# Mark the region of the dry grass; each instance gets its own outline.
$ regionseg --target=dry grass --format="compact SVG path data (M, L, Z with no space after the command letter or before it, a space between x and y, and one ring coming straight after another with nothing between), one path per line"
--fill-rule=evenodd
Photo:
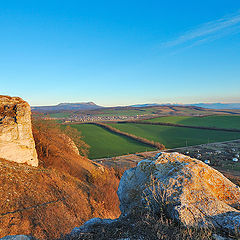
M1 175L0 180L0 238L7 235L24 234L29 234L39 239L51 240L69 232L75 227L79 226L89 219L94 217L109 218L116 218L120 214L118 198L116 193L119 180L115 175L114 171L106 169L82 156L77 155L69 145L59 137L62 133L60 128L38 125L34 125L34 136L36 143L36 147L40 162L40 166L37 168L21 164L0 160L0 171Z
M125 216L121 218L117 221L110 224L96 224L91 227L87 232L74 235L67 235L61 238L61 240L99 240L104 240L109 239L114 240L125 239L129 239L133 240L137 239L156 240L160 239L163 240L174 240L208 240L213 239L212 232L207 229L187 228L174 222L167 218L155 215L154 217L150 214L137 212L129 216Z
M36 146L36 148L39 160L39 165L45 168L50 168L57 169L60 171L69 173L71 175L83 180L86 178L95 167L86 157L80 156L75 152L73 148L67 144L66 139L61 136L65 133L56 122L50 121L33 121L33 134ZM85 143L83 143L82 151L86 154L88 147ZM78 149L81 149L80 145Z
M171 239L174 235L174 239L216 239L212 236L217 235L225 235L225 237L231 237L231 239L240 239L240 233L239 229L235 228L235 233L232 233L215 228L213 224L209 224L209 226L202 227L194 227L184 226L180 223L173 220L169 215L168 207L173 205L175 203L170 200L169 196L173 194L170 184L169 186L164 185L163 183L158 181L152 176L150 183L148 187L148 192L145 192L146 212L146 217L150 219L150 222L155 221L154 227L157 239ZM230 180L238 180L237 183L240 183L238 178L234 178L230 175ZM167 229L165 234L161 233L163 228ZM174 230L172 229L174 226Z
M188 227L183 226L182 224L177 222L170 217L168 213L168 207L173 205L175 203L170 200L169 196L173 194L172 189L170 185L168 186L163 183L158 181L153 177L151 175L151 180L149 186L147 187L148 191L144 193L146 205L146 212L147 210L146 216L151 219L150 221L156 220L154 228L156 233L157 239L170 239L174 236L175 239L212 239L213 229L208 227L204 228ZM164 228L166 233L162 233Z
M145 212L137 209L129 215L120 217L117 221L109 224L95 224L90 227L87 232L81 233L74 235L67 235L60 240L89 240L122 239L130 239L163 240L211 240L215 239L216 235L222 235L225 233L220 232L216 229L208 227L203 228L191 227L187 227L178 222L175 221L170 218L167 213L167 205L171 203L168 198L168 189L166 185L164 188L156 183L153 178L149 186L152 194L151 200L148 193L146 196L146 202L148 206ZM157 212L156 209L152 209L152 203L154 200L158 210ZM239 239L236 231L236 236L224 236L227 237L232 237L232 239ZM150 200L151 202L151 208L150 205Z

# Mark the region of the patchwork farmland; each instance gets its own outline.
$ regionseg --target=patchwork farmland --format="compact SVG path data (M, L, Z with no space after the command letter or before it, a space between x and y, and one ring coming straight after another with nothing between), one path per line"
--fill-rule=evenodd
M238 115L213 115L209 116L196 117L190 116L168 116L149 119L144 121L145 122L164 123L168 123L185 125L190 126L211 127L219 128L234 129L239 129L240 131L240 116Z
M234 131L230 132L204 129L175 127L176 126L164 126L160 125L142 124L140 121L136 123L107 123L107 125L119 130L122 132L134 135L141 138L144 138L151 141L162 143L167 149L197 145L218 142L240 139L240 132ZM90 145L90 149L89 158L94 159L98 158L119 156L131 153L150 151L157 150L155 148L125 136L119 135L118 133L111 132L103 127L92 124L72 124L71 126L79 130L87 144ZM162 117L146 120L144 122L158 122L204 127L210 127L240 130L240 116L228 115L214 115L212 116L199 117L185 116L174 116Z
M107 130L102 128L102 127L91 124L73 124L75 125L70 125L80 131L84 141L90 146L89 157L91 159L106 157L110 157L128 154L131 153L141 152L148 151L152 151L157 149L127 137L112 133Z

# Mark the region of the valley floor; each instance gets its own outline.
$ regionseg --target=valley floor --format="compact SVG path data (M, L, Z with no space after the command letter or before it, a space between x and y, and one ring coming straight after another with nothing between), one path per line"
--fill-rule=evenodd
M205 144L198 145L164 150L166 152L178 152L203 161L208 160L210 161L210 165L221 172L226 175L231 175L234 179L234 177L240 182L240 158L238 162L234 162L232 158L237 158L238 155L240 155L240 139L236 140L230 141ZM136 166L138 162L146 158L152 158L161 151L151 151L149 152L145 152L134 154L125 155L116 157L96 159L92 161L100 163L104 165L113 167L127 168Z
M210 116L165 116L142 121L119 122L93 123L89 124L89 123L80 124L72 123L71 126L79 131L83 137L83 140L90 146L89 157L91 159L96 159L110 157L114 157L128 154L152 151L156 150L156 145L145 145L139 138L164 145L168 149L180 148L210 143L230 141L240 139L240 116L236 115L212 115ZM135 138L130 137L134 134ZM123 135L119 134L120 131Z

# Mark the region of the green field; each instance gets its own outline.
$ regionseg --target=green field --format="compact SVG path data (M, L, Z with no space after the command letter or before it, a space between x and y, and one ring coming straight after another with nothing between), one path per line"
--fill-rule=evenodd
M129 153L133 153L147 151L152 151L156 149L138 142L129 138L112 133L98 126L90 124L75 124L77 125L70 125L78 130L79 130L84 138L82 139L90 146L89 158L92 159L117 156L124 155Z
M240 129L240 116L230 115L214 115L212 116L201 117L181 116L176 116L160 117L152 119L146 120L147 121L154 122L158 122L169 123L186 125L193 126L214 127L221 128L236 129Z
M240 132L232 132L209 130L187 128L156 125L149 125L137 123L113 123L108 125L110 125L124 132L129 133L164 144L168 148L173 148L196 145L205 143L229 141L230 140L240 139ZM89 159L93 159L105 157L110 157L145 151L151 151L155 149L124 136L122 136L112 133L107 130L95 125L89 124L76 124L71 126L78 129L82 134L86 143L91 146L89 155ZM197 126L240 129L240 116L221 115L214 115L216 116L198 117L175 116L167 117L161 117L149 120L147 121L170 123Z
M209 130L194 129L188 128L176 127L155 125L151 125L130 123L125 123L119 124L108 124L124 132L130 133L142 137L147 138L147 139L159 142L163 144L168 148L184 147L187 143L188 146L192 145L196 145L205 143L226 141L231 140L240 139L240 132L229 132Z
M60 112L58 113L53 113L49 114L50 117L55 118L67 118L71 116L73 114L64 112Z

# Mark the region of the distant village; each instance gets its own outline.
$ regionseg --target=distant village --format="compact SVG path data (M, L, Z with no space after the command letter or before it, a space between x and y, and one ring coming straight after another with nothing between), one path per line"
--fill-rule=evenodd
M136 120L145 119L146 117L146 115L136 115L132 116L122 115L116 116L118 115L108 115L110 116L102 115L92 115L86 114L88 115L73 115L69 117L61 118L48 117L44 117L45 120L60 120L64 122L62 123L79 122L92 122L111 121L125 121ZM156 117L156 114L152 114L154 115L147 115L148 118L152 117Z

